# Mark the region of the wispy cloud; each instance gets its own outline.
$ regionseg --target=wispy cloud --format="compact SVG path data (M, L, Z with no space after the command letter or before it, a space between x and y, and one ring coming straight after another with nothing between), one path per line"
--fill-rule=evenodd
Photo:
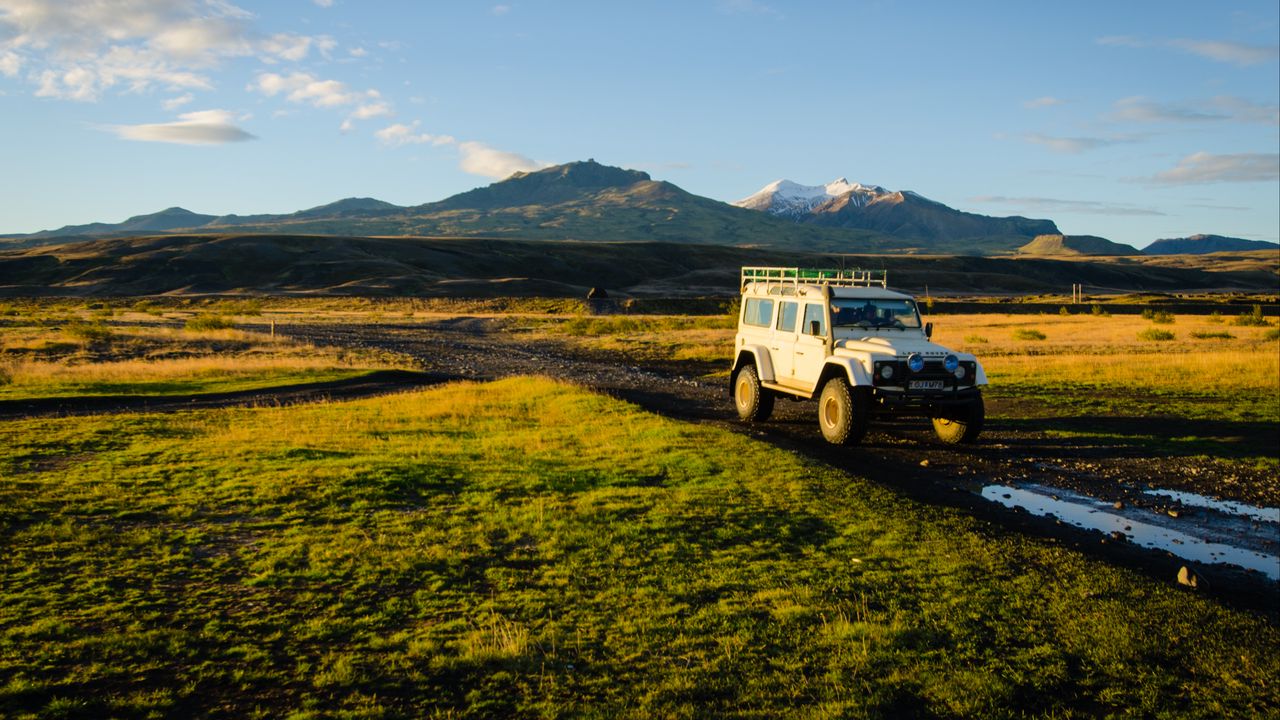
M1013 197L985 195L968 198L973 202L987 204L1008 205L1034 212L1071 212L1087 214L1122 216L1163 216L1167 214L1152 208L1090 200L1074 200L1038 197Z
M1067 154L1078 154L1114 145L1137 142L1138 138L1131 136L1093 137L1063 137L1051 136L1037 133L1024 135L1023 139L1028 142L1044 146L1055 152Z
M256 137L233 124L233 113L223 110L207 110L182 114L177 121L167 123L109 126L105 129L124 139L139 141L194 145L214 145L251 140Z
M1175 167L1139 181L1163 185L1179 185L1230 182L1262 182L1280 180L1280 154L1257 153L1216 155L1205 152L1198 152L1181 159Z
M1280 125L1280 107L1262 104L1234 96L1219 96L1206 100L1200 100L1181 103L1161 103L1139 95L1118 100L1107 119L1114 121L1133 122L1159 122L1190 123L1228 121Z
M1044 96L1023 102L1023 106L1030 109L1034 109L1050 107L1065 104L1066 101L1052 96Z
M537 162L523 155L494 148L484 143L473 141L459 141L451 135L437 135L420 131L419 120L410 124L398 123L390 125L375 132L375 136L384 146L395 147L413 145L456 146L459 153L459 166L464 172L494 179L504 179L517 172L526 172L548 167L548 163Z
M190 103L194 100L194 96L190 93L185 93L183 95L166 100L162 102L162 107L166 110L171 111Z
M456 144L456 139L448 135L435 135L418 131L419 121L415 121L411 124L396 123L374 132L374 136L384 145L394 147L409 145L431 144L436 146Z
M1108 46L1137 48L1160 47L1168 47L1219 62L1229 63L1244 67L1273 61L1280 57L1280 46L1274 45L1259 46L1227 41L1184 39L1148 39L1122 35L1120 36L1105 36L1095 39L1098 44Z
M508 14L512 8L510 4L499 4L493 6L489 11L491 15L498 16L503 16Z
M1175 39L1167 42L1172 46L1196 55L1220 62L1232 63L1241 66L1249 66L1272 61L1280 57L1280 45L1260 46L1224 41L1206 41L1183 39Z
M720 12L726 14L740 14L763 15L781 17L781 13L772 6L758 0L720 0L717 5Z

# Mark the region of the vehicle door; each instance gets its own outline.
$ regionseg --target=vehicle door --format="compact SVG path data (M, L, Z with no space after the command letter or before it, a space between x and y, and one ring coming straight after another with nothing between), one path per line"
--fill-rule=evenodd
M771 353L774 365L776 382L787 385L798 385L793 360L794 347L797 339L800 303L792 300L781 300L779 306L771 346Z
M801 325L794 344L792 367L794 377L799 381L797 385L810 392L815 388L826 358L826 338L828 326L827 308L825 304L820 302L805 302Z

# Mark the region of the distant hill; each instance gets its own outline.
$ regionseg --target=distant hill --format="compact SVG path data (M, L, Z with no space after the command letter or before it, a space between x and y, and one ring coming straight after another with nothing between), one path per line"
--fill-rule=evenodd
M1028 243L1018 249L1018 253L1024 255L1059 256L1117 256L1138 255L1139 251L1130 245L1118 243L1098 236L1080 235L1047 234L1038 236Z
M584 297L591 287L605 287L612 296L733 296L741 265L783 265L830 266L838 260L814 253L663 242L598 243L471 238L393 238L240 234L181 235L173 234L99 240L0 252L0 295L130 296L168 294L260 293L306 295L491 296L551 296ZM888 269L891 286L919 291L927 285L932 292L1025 293L1060 292L1065 278L1093 286L1136 291L1174 291L1204 289L1274 289L1276 276L1274 260L1240 261L1217 271L1189 265L1190 256L1182 256L1175 267L1167 257L1109 259L862 255L840 258L850 266Z
M1146 255L1205 254L1219 252L1234 252L1260 250L1278 250L1280 246L1274 243L1208 234L1198 234L1183 238L1158 239L1142 250Z
M977 254L1014 250L1039 234L1058 234L1058 229L1052 221L1014 217L993 217L959 211L910 191L891 191L879 186L850 183L843 177L824 186L805 186L786 180L775 181L756 193L733 204L807 224L871 231L911 240L939 251Z

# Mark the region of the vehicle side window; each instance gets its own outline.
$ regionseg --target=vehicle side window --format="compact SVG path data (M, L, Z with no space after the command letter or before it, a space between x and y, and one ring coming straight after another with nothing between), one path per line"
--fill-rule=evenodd
M795 327L798 314L798 310L799 304L795 302L784 302L780 304L778 319L777 329L784 332L795 332Z
M773 315L773 307L774 303L773 299L753 298L746 298L744 306L743 324L766 328L770 327Z
M824 311L824 306L819 304L806 304L802 328L802 333L813 335L812 328L812 322L816 320L819 324L819 331L817 335L826 336L826 314Z

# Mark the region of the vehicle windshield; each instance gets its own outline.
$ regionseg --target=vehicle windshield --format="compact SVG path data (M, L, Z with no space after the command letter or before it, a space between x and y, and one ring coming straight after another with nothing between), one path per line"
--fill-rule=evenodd
M844 328L876 329L881 328L920 328L920 322L914 301L905 299L847 299L835 299L832 303L833 328L837 329Z

